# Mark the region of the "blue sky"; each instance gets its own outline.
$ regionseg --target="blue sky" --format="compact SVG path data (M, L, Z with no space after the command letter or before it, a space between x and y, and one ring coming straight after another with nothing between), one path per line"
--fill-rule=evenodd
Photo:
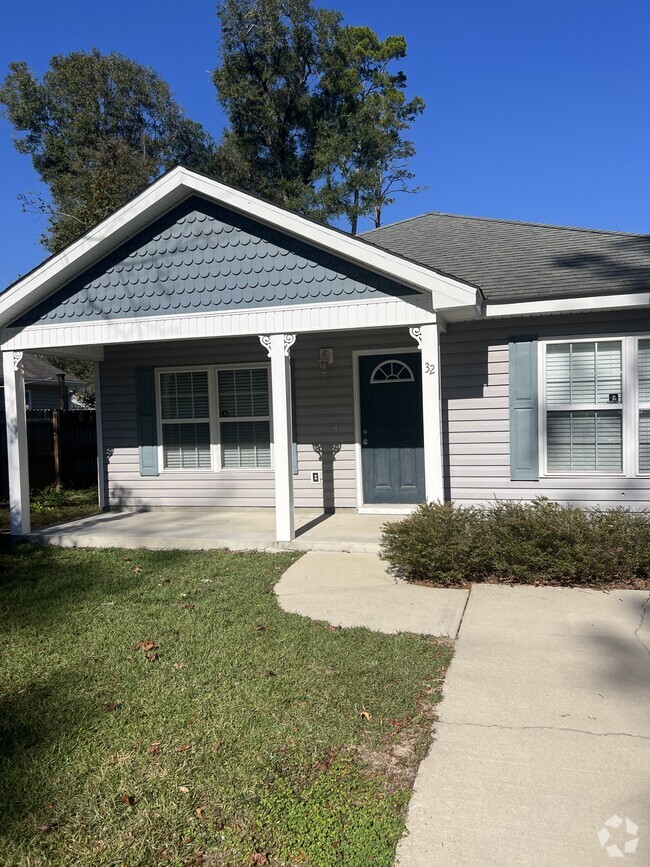
M428 108L411 131L419 153L412 165L419 183L429 188L416 196L402 196L384 215L388 223L431 210L635 232L650 232L650 4L645 0L532 0L515 2L468 0L418 2L387 0L343 0L326 4L343 11L347 23L366 24L382 35L404 34L409 52L403 66L409 77L409 92L423 96ZM196 0L184 4L174 0L112 0L107 4L88 4L87 0L32 0L5 4L0 38L0 75L11 60L24 59L41 76L53 54L98 47L102 52L116 50L156 69L170 84L187 112L217 135L224 124L209 75L216 63L217 25L213 0ZM0 224L2 228L0 287L7 285L46 257L38 241L44 226L42 218L22 214L17 194L40 190L30 159L13 150L9 123L0 119Z

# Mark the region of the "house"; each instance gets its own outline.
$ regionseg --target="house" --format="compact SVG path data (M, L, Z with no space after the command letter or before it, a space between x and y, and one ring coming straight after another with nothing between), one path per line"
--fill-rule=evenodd
M85 383L42 359L32 355L24 354L23 365L26 409L31 410L58 409L71 409L71 394L84 387ZM0 370L0 388L3 388L3 376ZM0 412L4 412L4 406L1 406Z
M528 500L544 495L560 502L638 507L648 506L650 485L650 250L648 237L430 214L355 237L317 223L179 166L62 252L55 255L0 295L0 324L11 469L12 533L29 531L29 504L23 399L24 353L37 351L95 361L101 502L104 506L275 507L276 539L285 543L294 537L294 506L399 513L426 499L485 504L495 497Z

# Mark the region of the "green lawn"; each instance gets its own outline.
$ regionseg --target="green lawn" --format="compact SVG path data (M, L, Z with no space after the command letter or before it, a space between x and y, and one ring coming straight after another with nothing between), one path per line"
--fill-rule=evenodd
M74 520L99 513L97 487L77 491L51 488L31 493L31 519L32 529L37 529L50 525ZM0 532L9 532L9 507L7 501L0 501Z
M4 545L0 586L0 864L13 865L265 865L391 865L415 768L426 747L440 682L450 656L449 646L413 635L385 636L360 629L338 630L280 611L272 587L296 555L83 550Z

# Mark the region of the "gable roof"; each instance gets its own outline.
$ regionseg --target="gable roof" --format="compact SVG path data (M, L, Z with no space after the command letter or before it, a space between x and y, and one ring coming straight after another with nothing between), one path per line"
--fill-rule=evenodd
M432 265L480 287L487 302L509 302L548 299L577 298L650 291L650 235L642 235L454 215L434 212L376 229L364 234L365 239L381 247L427 265Z
M51 257L0 294L0 326L6 326L105 257L112 251L190 196L197 195L323 250L422 292L431 294L435 310L459 309L476 310L481 298L477 288L438 271L431 266L415 262L344 232L316 222L245 192L179 166L159 178L139 195L59 253Z

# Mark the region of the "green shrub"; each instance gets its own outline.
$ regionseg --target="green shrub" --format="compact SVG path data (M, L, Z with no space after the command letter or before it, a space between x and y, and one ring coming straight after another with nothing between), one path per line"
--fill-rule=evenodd
M405 520L384 525L381 557L388 561L394 574L412 581L427 581L444 586L456 586L463 583L494 580L510 583L541 584L564 586L597 586L616 585L639 586L650 580L650 512L619 508L607 511L563 506L542 498L529 503L498 501L486 508L463 507L452 504L424 504Z

